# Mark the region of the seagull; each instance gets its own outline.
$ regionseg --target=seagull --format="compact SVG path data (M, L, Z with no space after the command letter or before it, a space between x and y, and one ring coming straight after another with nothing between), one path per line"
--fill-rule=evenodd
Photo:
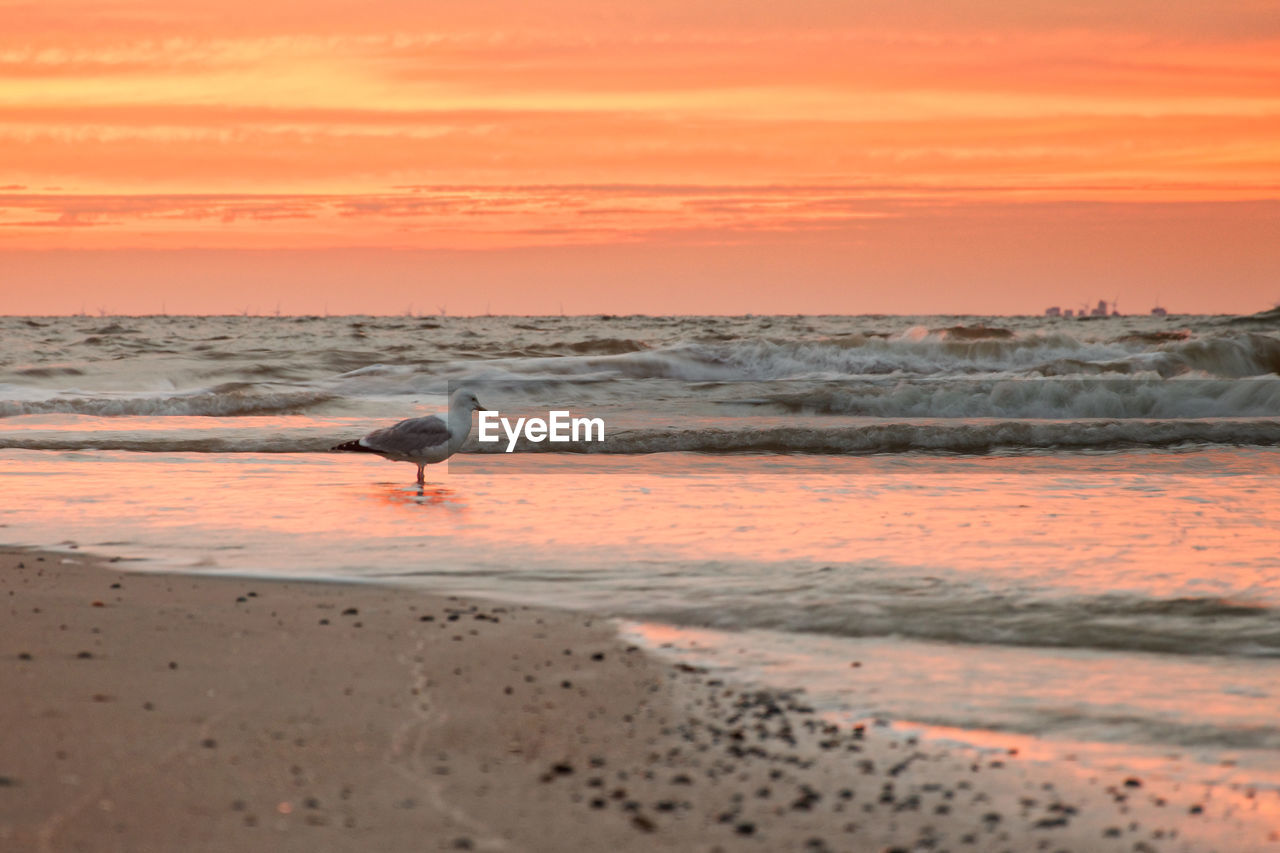
M393 461L404 461L416 463L418 468L417 484L424 484L424 469L426 465L443 461L455 453L467 439L471 430L472 412L485 410L473 393L459 388L450 398L447 421L435 415L404 420L392 426L373 431L361 438L335 446L331 450L374 453Z

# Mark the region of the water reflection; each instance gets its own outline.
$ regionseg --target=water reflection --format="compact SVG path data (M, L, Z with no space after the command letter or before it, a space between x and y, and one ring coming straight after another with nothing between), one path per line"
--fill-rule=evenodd
M708 595L736 588L774 595L779 584L802 584L797 601L858 592L834 585L857 582L867 572L886 581L896 579L915 595L928 578L988 591L1026 590L1226 599L1255 606L1280 604L1280 453L1265 450L1059 458L703 457L686 453L609 459L610 474L581 472L578 459L540 458L536 471L451 466L423 488L397 478L398 466L375 471L369 461L324 454L181 454L0 452L0 474L6 485L0 520L32 544L53 544L69 536L88 546L118 538L123 518L138 552L169 558L235 541L253 555L251 568L277 571L370 569L399 565L406 548L419 546L438 560L506 565L523 584L523 566L556 567L561 574L604 581L608 570L633 561L678 563L677 576L616 578L649 589L680 581L681 596L699 584ZM443 523L422 524L430 508ZM806 574L832 565L848 571Z
M396 506L425 507L443 507L459 513L467 509L466 499L456 490L445 486L422 484L379 483L371 494L373 500L379 503Z

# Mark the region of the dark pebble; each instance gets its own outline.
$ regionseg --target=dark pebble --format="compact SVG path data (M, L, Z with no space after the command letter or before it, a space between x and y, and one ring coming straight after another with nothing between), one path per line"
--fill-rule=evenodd
M94 655L88 651L82 651L77 654L77 658L82 659L91 659Z
M17 655L19 660L29 661L33 659L32 655L27 652L22 652Z
M207 738L201 741L202 747L210 749L216 748L217 744L216 740L211 738Z
M1135 777L1129 777L1124 780L1124 786L1130 788L1137 788L1142 786L1141 780Z
M469 850L473 849L473 843L470 838L463 837L455 838L452 844L453 849L464 850Z
M743 822L736 825L735 832L741 835L748 836L754 834L756 828L753 822Z
M634 815L631 820L631 825L638 830L644 832L652 832L657 828L652 820L643 815Z
M343 610L341 615L347 616L354 615L358 615L359 612L357 608L351 607Z

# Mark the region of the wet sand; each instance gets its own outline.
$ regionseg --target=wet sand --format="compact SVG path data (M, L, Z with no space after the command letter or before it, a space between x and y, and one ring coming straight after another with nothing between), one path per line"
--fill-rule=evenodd
M20 851L305 851L500 850L523 851L912 851L1221 851L1279 850L1277 793L1186 789L1125 773L1089 775L1074 767L918 742L881 726L835 727L818 717L800 695L748 689L686 667L671 667L618 640L608 622L580 614L442 597L389 587L127 573L91 556L0 549L0 849Z

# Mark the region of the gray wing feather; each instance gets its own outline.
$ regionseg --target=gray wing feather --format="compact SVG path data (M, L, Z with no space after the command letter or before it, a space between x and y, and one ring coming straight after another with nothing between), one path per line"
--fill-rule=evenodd
M403 454L413 454L438 445L446 444L451 436L448 425L437 415L406 420L389 427L377 430L360 439L360 444L376 451Z

